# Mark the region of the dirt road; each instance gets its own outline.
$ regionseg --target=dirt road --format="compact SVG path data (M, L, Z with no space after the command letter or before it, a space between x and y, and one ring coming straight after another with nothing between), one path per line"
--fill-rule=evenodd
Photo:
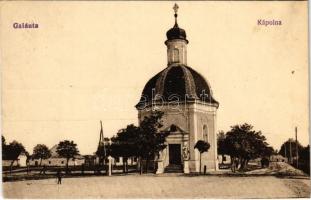
M5 197L10 198L144 198L236 198L279 198L302 197L310 197L310 180L306 179L295 179L277 178L273 176L249 177L234 177L202 176L189 177L181 176L165 176L145 175L141 176L137 175L128 175L126 176L99 177L65 178L62 185L57 185L55 179L36 180L28 181L8 182L3 184L3 192Z

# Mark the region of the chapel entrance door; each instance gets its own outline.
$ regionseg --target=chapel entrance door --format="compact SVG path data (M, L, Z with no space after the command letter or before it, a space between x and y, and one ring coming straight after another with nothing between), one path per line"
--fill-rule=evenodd
M169 144L169 164L177 165L181 165L181 144Z

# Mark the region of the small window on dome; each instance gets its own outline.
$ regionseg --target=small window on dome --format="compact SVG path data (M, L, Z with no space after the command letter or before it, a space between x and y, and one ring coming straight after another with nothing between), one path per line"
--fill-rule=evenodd
M173 57L172 61L175 62L179 62L179 50L177 49L173 49Z

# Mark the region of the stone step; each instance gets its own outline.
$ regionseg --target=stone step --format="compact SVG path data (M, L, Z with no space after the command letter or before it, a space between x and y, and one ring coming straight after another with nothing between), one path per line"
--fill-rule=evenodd
M164 171L166 173L175 173L182 172L182 165L173 165L171 164L167 166Z

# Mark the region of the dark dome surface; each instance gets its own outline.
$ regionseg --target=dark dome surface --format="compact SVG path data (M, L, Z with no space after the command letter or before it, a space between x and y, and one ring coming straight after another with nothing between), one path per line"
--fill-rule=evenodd
M178 64L179 65L173 65L166 68L157 74L148 81L143 90L141 98L139 102L136 106L138 108L142 104L148 104L152 102L152 95L155 101L156 99L156 95L162 97L165 102L176 101L178 96L180 101L189 100L201 100L202 102L215 104L218 107L219 104L213 97L211 88L206 80L197 72L191 68L187 66Z
M167 38L167 40L180 39L185 40L188 44L188 40L186 38L186 33L184 29L178 27L178 24L176 23L173 28L169 29L166 34Z

